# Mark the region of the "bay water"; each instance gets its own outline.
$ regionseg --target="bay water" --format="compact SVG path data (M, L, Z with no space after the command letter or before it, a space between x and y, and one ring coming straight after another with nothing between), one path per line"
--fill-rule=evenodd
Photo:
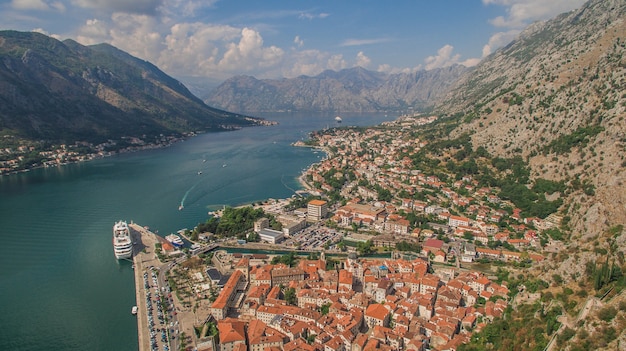
M274 198L287 198L300 188L297 178L304 169L324 157L323 153L312 149L293 147L290 143L307 138L308 132L338 125L331 114L284 113L262 116L280 123L275 126L246 128L237 131L203 134L165 148L123 154L97 160L0 177L0 350L138 350L136 318L129 311L135 303L134 278L131 262L119 262L113 257L112 240L112 225L118 220L134 221L164 236L183 228L190 228L207 219L209 211ZM343 125L371 126L395 118L386 114L342 114Z

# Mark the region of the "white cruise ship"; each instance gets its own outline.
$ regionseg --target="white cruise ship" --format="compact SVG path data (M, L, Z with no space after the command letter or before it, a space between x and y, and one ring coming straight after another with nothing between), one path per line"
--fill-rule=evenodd
M129 228L126 222L121 220L118 222L116 222L113 228L113 244L115 257L118 259L124 259L131 258L133 253L133 243L131 239Z

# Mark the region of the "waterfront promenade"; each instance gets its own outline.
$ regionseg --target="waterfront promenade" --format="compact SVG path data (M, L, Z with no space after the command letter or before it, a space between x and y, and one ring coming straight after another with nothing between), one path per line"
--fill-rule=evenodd
M149 329L148 312L148 308L146 300L146 289L143 274L148 272L151 267L158 267L160 263L154 251L156 243L160 241L157 235L140 226L135 223L131 223L129 227L131 231L132 238L135 243L133 257L136 297L136 301L138 309L137 317L138 335L139 351L147 351L151 350Z

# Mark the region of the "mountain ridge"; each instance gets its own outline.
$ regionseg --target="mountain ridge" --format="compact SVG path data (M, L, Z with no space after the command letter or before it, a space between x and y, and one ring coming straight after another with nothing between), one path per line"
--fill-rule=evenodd
M35 32L0 31L0 134L13 136L27 140L44 140L56 142L89 141L99 142L122 137L181 133L200 130L225 130L258 124L259 120L213 108L191 93L182 83L167 75L152 64L134 57L108 44L84 46L70 39L62 41Z
M315 76L300 76L295 78L271 79L258 79L251 76L235 76L225 81L207 95L204 101L208 104L233 111L244 113L275 111L324 111L349 112L404 111L410 108L417 110L427 109L467 68L459 64L447 67L428 71L423 70L411 73L389 74L371 71L361 67L356 67L337 71L327 70Z

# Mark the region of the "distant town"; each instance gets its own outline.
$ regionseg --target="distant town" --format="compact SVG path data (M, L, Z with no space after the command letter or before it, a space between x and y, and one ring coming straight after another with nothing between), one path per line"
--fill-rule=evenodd
M455 173L430 172L417 168L413 157L429 144L411 134L416 125L425 125L436 121L436 117L405 116L376 128L334 128L312 134L309 141L295 144L323 150L328 156L304 172L300 180L306 189L290 199L273 199L241 208L245 213L262 214L251 227L234 236L205 230L235 210L229 208L213 213L214 217L193 230L182 230L178 233L194 245L183 249L158 236L154 254L159 260L148 269L165 275L162 288L168 295L165 310L176 315L177 325L163 328L163 343L184 350L314 350L335 351L356 350L455 350L514 304L517 297L526 301L540 298L535 287L517 283L510 287L500 267L521 268L532 266L560 247L558 226L564 219L553 213L543 218L525 213L511 201L498 197L502 189L480 183L472 169ZM161 349L155 340L148 349ZM240 212L235 217L247 221Z
M155 139L149 138L125 137L118 141L110 140L104 143L94 144L86 141L76 142L70 145L64 144L55 145L43 142L19 142L15 140L11 143L14 138L6 135L3 144L14 144L10 147L0 148L0 176L30 170L35 168L52 167L91 160L105 157L120 153L157 148L165 147L189 137L196 135L196 133L187 133L181 136L169 136L161 135Z
M130 136L125 136L117 140L109 140L105 142L97 143L86 141L77 141L71 144L57 144L44 141L31 141L23 140L11 135L0 136L0 175L4 175L27 171L37 168L53 167L101 158L121 153L166 147L183 140L204 133L203 131L181 133L177 135L166 135L162 134L154 136L143 135L138 137ZM258 126L276 126L277 122L264 119L246 117L247 120L252 121ZM242 127L231 125L221 125L220 130L224 131L240 129Z

